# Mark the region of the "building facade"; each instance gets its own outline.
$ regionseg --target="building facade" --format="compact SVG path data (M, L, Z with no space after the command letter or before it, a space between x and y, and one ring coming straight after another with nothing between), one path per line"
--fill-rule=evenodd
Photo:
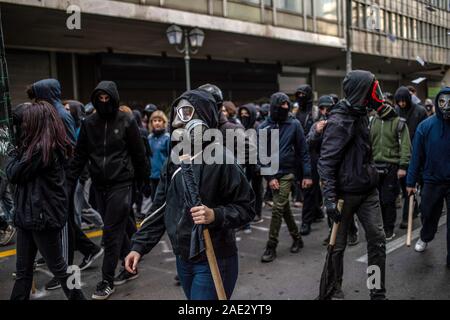
M27 100L24 93L26 85L44 77L57 77L62 82L64 98L75 98L87 103L91 91L99 80L109 79L117 81L123 102L132 105L143 105L150 102L167 107L174 98L185 90L185 73L183 57L167 41L166 30L172 23L188 29L197 27L205 31L205 42L197 54L191 56L192 87L208 82L220 85L228 99L241 103L266 100L271 93L280 90L292 93L299 84L311 83L317 96L329 93L342 94L341 83L346 71L347 22L351 22L351 40L353 68L367 69L375 73L380 80L385 91L393 91L401 84L409 84L417 78L426 78L416 86L422 99L432 95L443 85L450 85L449 68L449 1L389 0L188 0L72 0L68 1L46 0L0 0L10 76L13 104ZM68 21L74 17L73 5L80 9L79 29L68 29ZM346 18L351 4L351 21Z

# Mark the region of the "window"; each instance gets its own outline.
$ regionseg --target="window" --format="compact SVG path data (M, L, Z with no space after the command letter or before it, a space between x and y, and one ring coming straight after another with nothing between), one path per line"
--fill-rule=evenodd
M317 17L321 17L327 19L333 20L337 20L337 0L319 0L315 1L316 8L315 6L315 8Z
M292 11L300 13L302 12L302 5L300 0L278 0L276 1L277 5L277 8L284 10Z

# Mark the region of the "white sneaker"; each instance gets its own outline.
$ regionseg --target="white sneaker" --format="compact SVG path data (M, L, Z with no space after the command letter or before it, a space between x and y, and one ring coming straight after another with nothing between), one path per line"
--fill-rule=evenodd
M417 252L421 252L425 251L425 250L427 247L427 243L423 241L419 238L419 239L416 244L415 247L415 251Z

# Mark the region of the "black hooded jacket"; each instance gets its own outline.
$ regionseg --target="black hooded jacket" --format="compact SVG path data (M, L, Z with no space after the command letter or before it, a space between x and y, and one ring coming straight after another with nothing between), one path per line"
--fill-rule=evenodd
M259 123L257 120L257 112L256 105L252 104L248 104L241 106L239 109L238 115L240 116L240 111L243 109L247 110L249 114L249 118L248 123L244 124L245 121L240 117L239 118L242 124L246 130L251 129L255 129L258 127Z
M302 85L297 89L296 94L300 92L304 93L306 96L303 101L296 100L299 104L299 108L296 117L300 122L302 126L305 133L309 133L310 130L315 120L313 117L313 92L311 86L307 85Z
M304 132L302 127L298 120L288 115L287 119L280 123L273 121L271 116L258 127L258 139L260 139L263 130L266 130L268 139L266 148L269 156L272 152L270 148L271 142L271 130L279 129L279 148L278 161L279 166L278 171L276 174L264 177L269 181L275 178L279 178L284 175L290 174L294 174L298 180L311 178L311 162ZM289 98L283 93L275 93L271 99L271 108L279 106Z
M367 114L363 115L356 107L363 105L374 79L374 75L366 71L353 71L346 76L343 87L346 98L338 103L331 112L324 132L320 157L318 165L318 171L323 183L323 193L325 198L336 201L341 194L364 194L376 187L378 180L378 175L372 159L372 152L369 131L369 120Z
M41 151L33 154L30 160L26 160L24 153L18 150L14 150L11 154L6 166L6 174L10 183L15 185L14 200L15 205L14 216L14 225L22 229L35 231L56 230L62 229L66 224L68 217L68 198L65 186L65 174L64 167L65 161L64 157L56 152L53 153L48 164L44 164Z
M395 109L398 114L401 118L405 119L407 124L411 140L413 142L414 135L417 128L420 123L428 118L425 108L412 102L412 97L407 87L401 87L396 91L395 96L396 105ZM401 108L397 105L399 101L405 101L407 105L406 108Z
M235 162L233 155L222 144L217 144L215 150L226 162L234 164L193 164L193 170L195 178L198 182L201 200L203 204L214 210L216 220L208 226L211 236L216 256L220 258L233 256L237 251L234 229L244 225L252 220L255 216L254 205L254 194L242 170ZM191 234L194 224L192 218L187 212L186 204L184 198L184 185L181 173L176 173L177 166L171 162L170 156L161 173L161 179L150 212L155 212L158 208L164 207L132 237L132 250L145 255L160 241L166 230L171 241L174 253L187 261L189 257ZM194 106L197 114L210 128L218 128L219 116L213 97L207 92L199 90L193 90L185 93L174 102L170 119L172 123L175 116L173 111L181 99L186 99ZM206 256L202 255L199 260L206 261Z
M90 175L96 188L101 189L119 188L131 185L135 178L139 186L150 175L148 159L145 154L145 150L136 121L129 114L119 111L110 119L103 119L97 111L82 121L80 132L75 151L75 156L71 164L68 178L71 183L75 183L86 164L88 164ZM91 100L95 107L96 97L99 91L105 92L109 95L114 106L118 111L119 105L119 96L114 82L104 81L97 86L92 95Z

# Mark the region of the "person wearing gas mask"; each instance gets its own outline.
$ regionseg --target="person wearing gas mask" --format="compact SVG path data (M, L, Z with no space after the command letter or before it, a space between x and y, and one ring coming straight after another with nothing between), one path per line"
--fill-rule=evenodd
M258 150L257 149L256 138L253 136L247 135L242 124L238 123L234 123L229 120L222 111L223 109L224 101L223 94L220 88L213 84L204 84L197 89L207 92L213 96L217 110L219 114L219 122L218 126L223 138L223 144L226 148L229 143L227 135L227 132L233 134L230 136L234 136L234 148L233 152L238 164L248 172L253 172L252 175L259 175L259 171L260 167L255 163L251 163L252 156L257 155ZM238 148L238 142L241 142L244 141L244 150ZM257 223L262 222L257 215L252 223ZM252 231L247 227L246 232L248 233ZM244 152L246 154L241 154L240 152Z
M110 81L101 81L91 95L91 101L97 111L82 121L79 138L76 146L74 159L71 164L69 175L69 183L74 185L86 164L88 165L96 200L97 209L103 218L104 225L103 229L104 255L102 270L102 280L98 284L95 292L92 296L93 299L105 300L115 291L114 282L122 283L137 277L124 271L115 279L115 271L119 258L124 259L130 248L129 239L125 236L131 217L132 188L135 181L139 189L145 184L149 184L149 164L136 120L125 112L119 112L119 94L115 83Z
M412 95L410 91L407 87L400 87L395 94L395 102L396 106L395 108L397 113L401 118L406 119L407 124L410 136L410 140L413 141L416 130L419 124L423 121L427 119L427 114L425 108L413 102ZM408 224L408 220L409 202L406 189L406 178L400 178L400 184L401 188L404 199L402 221L400 225L400 229L406 229ZM415 199L414 204L414 217L418 217L418 206L417 199Z
M422 175L423 181L421 208L422 227L419 239L416 244L415 249L418 252L423 252L434 238L438 228L438 223L442 212L444 199L446 201L447 209L447 268L450 268L450 157L450 88L446 87L440 91L436 98L436 114L423 122L417 128L413 143L413 155L408 169L407 182L407 190L408 194L416 193L416 187L419 180L419 176Z
M288 96L284 93L281 92L271 95L271 105L269 118L258 127L258 136L261 136L265 130L268 138L267 149L273 152L277 152L270 149L272 130L279 130L278 155L277 163L278 171L265 176L273 193L273 200L272 217L269 234L269 239L267 243L266 248L261 258L262 263L271 262L276 259L276 250L278 243L278 238L283 218L284 218L293 241L290 251L293 253L298 253L304 244L291 210L289 200L292 185L298 181L302 181L302 187L306 189L311 187L312 183L311 176L311 164L307 146L303 129L299 121L289 116L292 106ZM264 166L275 167L273 163Z
M323 184L324 205L328 216L335 222L340 224L335 246L331 256L335 272L333 298L342 299L344 295L342 291L343 263L344 252L347 244L348 229L355 212L366 232L368 255L368 266L378 266L380 273L380 287L371 289L370 293L371 299L384 299L386 294L385 283L386 242L377 186L378 180L378 174L372 158L372 153L369 132L368 108L377 109L383 104L383 96L378 82L373 74L367 71L358 70L349 72L343 82L343 90L346 96L331 111L323 137L320 159L318 163L318 171ZM342 199L344 204L342 210L338 210L338 203Z
M373 156L379 175L378 190L380 194L380 201L383 219L383 223L387 241L392 240L395 236L394 232L397 214L396 201L400 189L398 180L405 177L411 156L411 143L408 128L405 120L399 117L391 105L387 101L376 110L377 114L372 120L370 124L370 133L373 151Z
M161 173L161 180L150 211L153 215L134 236L132 242L132 250L127 257L125 265L129 273L136 273L141 257L151 251L158 243L167 230L176 258L177 272L187 300L216 300L217 296L209 265L204 251L191 249L192 232L194 225L205 225L209 230L227 298L231 297L238 275L238 256L234 230L251 221L254 217L254 195L242 169L236 164L232 153L219 143L204 141L198 139L206 129L217 129L219 124L219 111L216 107L216 102L211 94L199 89L186 92L173 103L170 117L172 142L180 132L184 133L182 141L172 145L171 154ZM178 148L180 144L192 146L188 150L192 160L193 175L197 178L202 205L190 209L186 207L184 180L176 160L182 154L187 154ZM216 156L226 161L222 164L216 161L212 164L207 164L202 160L199 164L196 157L206 157L203 153L206 147L215 144Z

